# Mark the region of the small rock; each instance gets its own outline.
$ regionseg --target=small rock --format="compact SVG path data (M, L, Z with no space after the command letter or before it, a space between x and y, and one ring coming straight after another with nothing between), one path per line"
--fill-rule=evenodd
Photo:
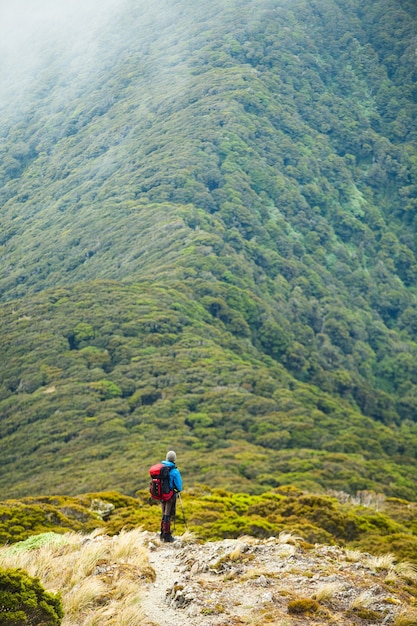
M263 575L261 575L261 576L253 581L253 584L256 585L263 587L265 587L272 583L272 582Z
M261 599L263 603L271 603L273 600L273 596L271 592L266 592L266 593L262 595Z
M188 608L187 613L190 617L195 617L199 615L200 615L201 608L196 605L192 605Z

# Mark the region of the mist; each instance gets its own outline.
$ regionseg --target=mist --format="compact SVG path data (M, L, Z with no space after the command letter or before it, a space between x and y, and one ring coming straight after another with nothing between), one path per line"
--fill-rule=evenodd
M67 66L76 60L78 64L87 66L92 63L97 47L97 41L103 28L121 12L125 4L125 0L68 0L59 2L55 0L2 0L0 7L0 104L4 106L22 98L42 71L52 67Z

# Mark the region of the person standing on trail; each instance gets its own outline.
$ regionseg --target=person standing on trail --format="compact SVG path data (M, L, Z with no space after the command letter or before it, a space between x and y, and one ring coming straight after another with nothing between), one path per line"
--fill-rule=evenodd
M162 510L161 531L160 537L163 542L173 542L174 540L171 533L171 519L175 518L176 510L176 503L179 492L182 490L182 478L180 472L176 466L176 452L172 450L167 453L165 461L162 461L162 464L169 468L169 485L173 492L172 496L169 500L161 501Z

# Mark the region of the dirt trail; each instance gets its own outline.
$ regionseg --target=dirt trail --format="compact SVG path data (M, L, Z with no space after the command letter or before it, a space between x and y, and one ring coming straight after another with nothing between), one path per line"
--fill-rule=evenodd
M179 565L178 558L178 549L172 544L161 544L157 541L150 547L149 558L150 564L154 569L156 573L156 582L148 584L142 597L142 605L144 613L149 620L149 626L163 626L166 624L175 624L175 626L195 626L196 622L180 610L170 607L166 600L166 591L172 589L177 577L177 569Z
M244 537L201 544L194 540L181 538L173 544L163 544L153 536L148 543L150 564L156 572L156 580L145 587L142 596L142 605L146 626L234 626L253 623L304 624L331 623L346 626L362 623L373 624L395 624L398 612L403 609L404 583L398 578L398 587L387 589L387 570L376 569L369 555L348 551L337 546L311 545L288 533L282 533L277 537L262 539ZM366 615L363 619L355 604L365 593L367 598ZM314 605L314 615L309 617L307 606ZM413 619L407 623L417 624L413 610Z

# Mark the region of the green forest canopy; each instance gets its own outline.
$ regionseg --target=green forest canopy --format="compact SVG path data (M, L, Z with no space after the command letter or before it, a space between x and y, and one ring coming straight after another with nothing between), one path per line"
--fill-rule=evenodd
M0 197L1 310L0 425L3 459L0 493L16 496L38 493L70 493L115 488L131 493L146 482L147 465L175 445L187 480L257 493L290 482L310 491L371 489L416 500L417 408L416 209L416 6L404 0L331 0L287 2L260 0L211 1L197 10L193 1L155 2L151 11L147 2L129 3L100 32L94 57L86 56L88 50L44 49L47 61L21 99L8 87L9 106L0 107Z

